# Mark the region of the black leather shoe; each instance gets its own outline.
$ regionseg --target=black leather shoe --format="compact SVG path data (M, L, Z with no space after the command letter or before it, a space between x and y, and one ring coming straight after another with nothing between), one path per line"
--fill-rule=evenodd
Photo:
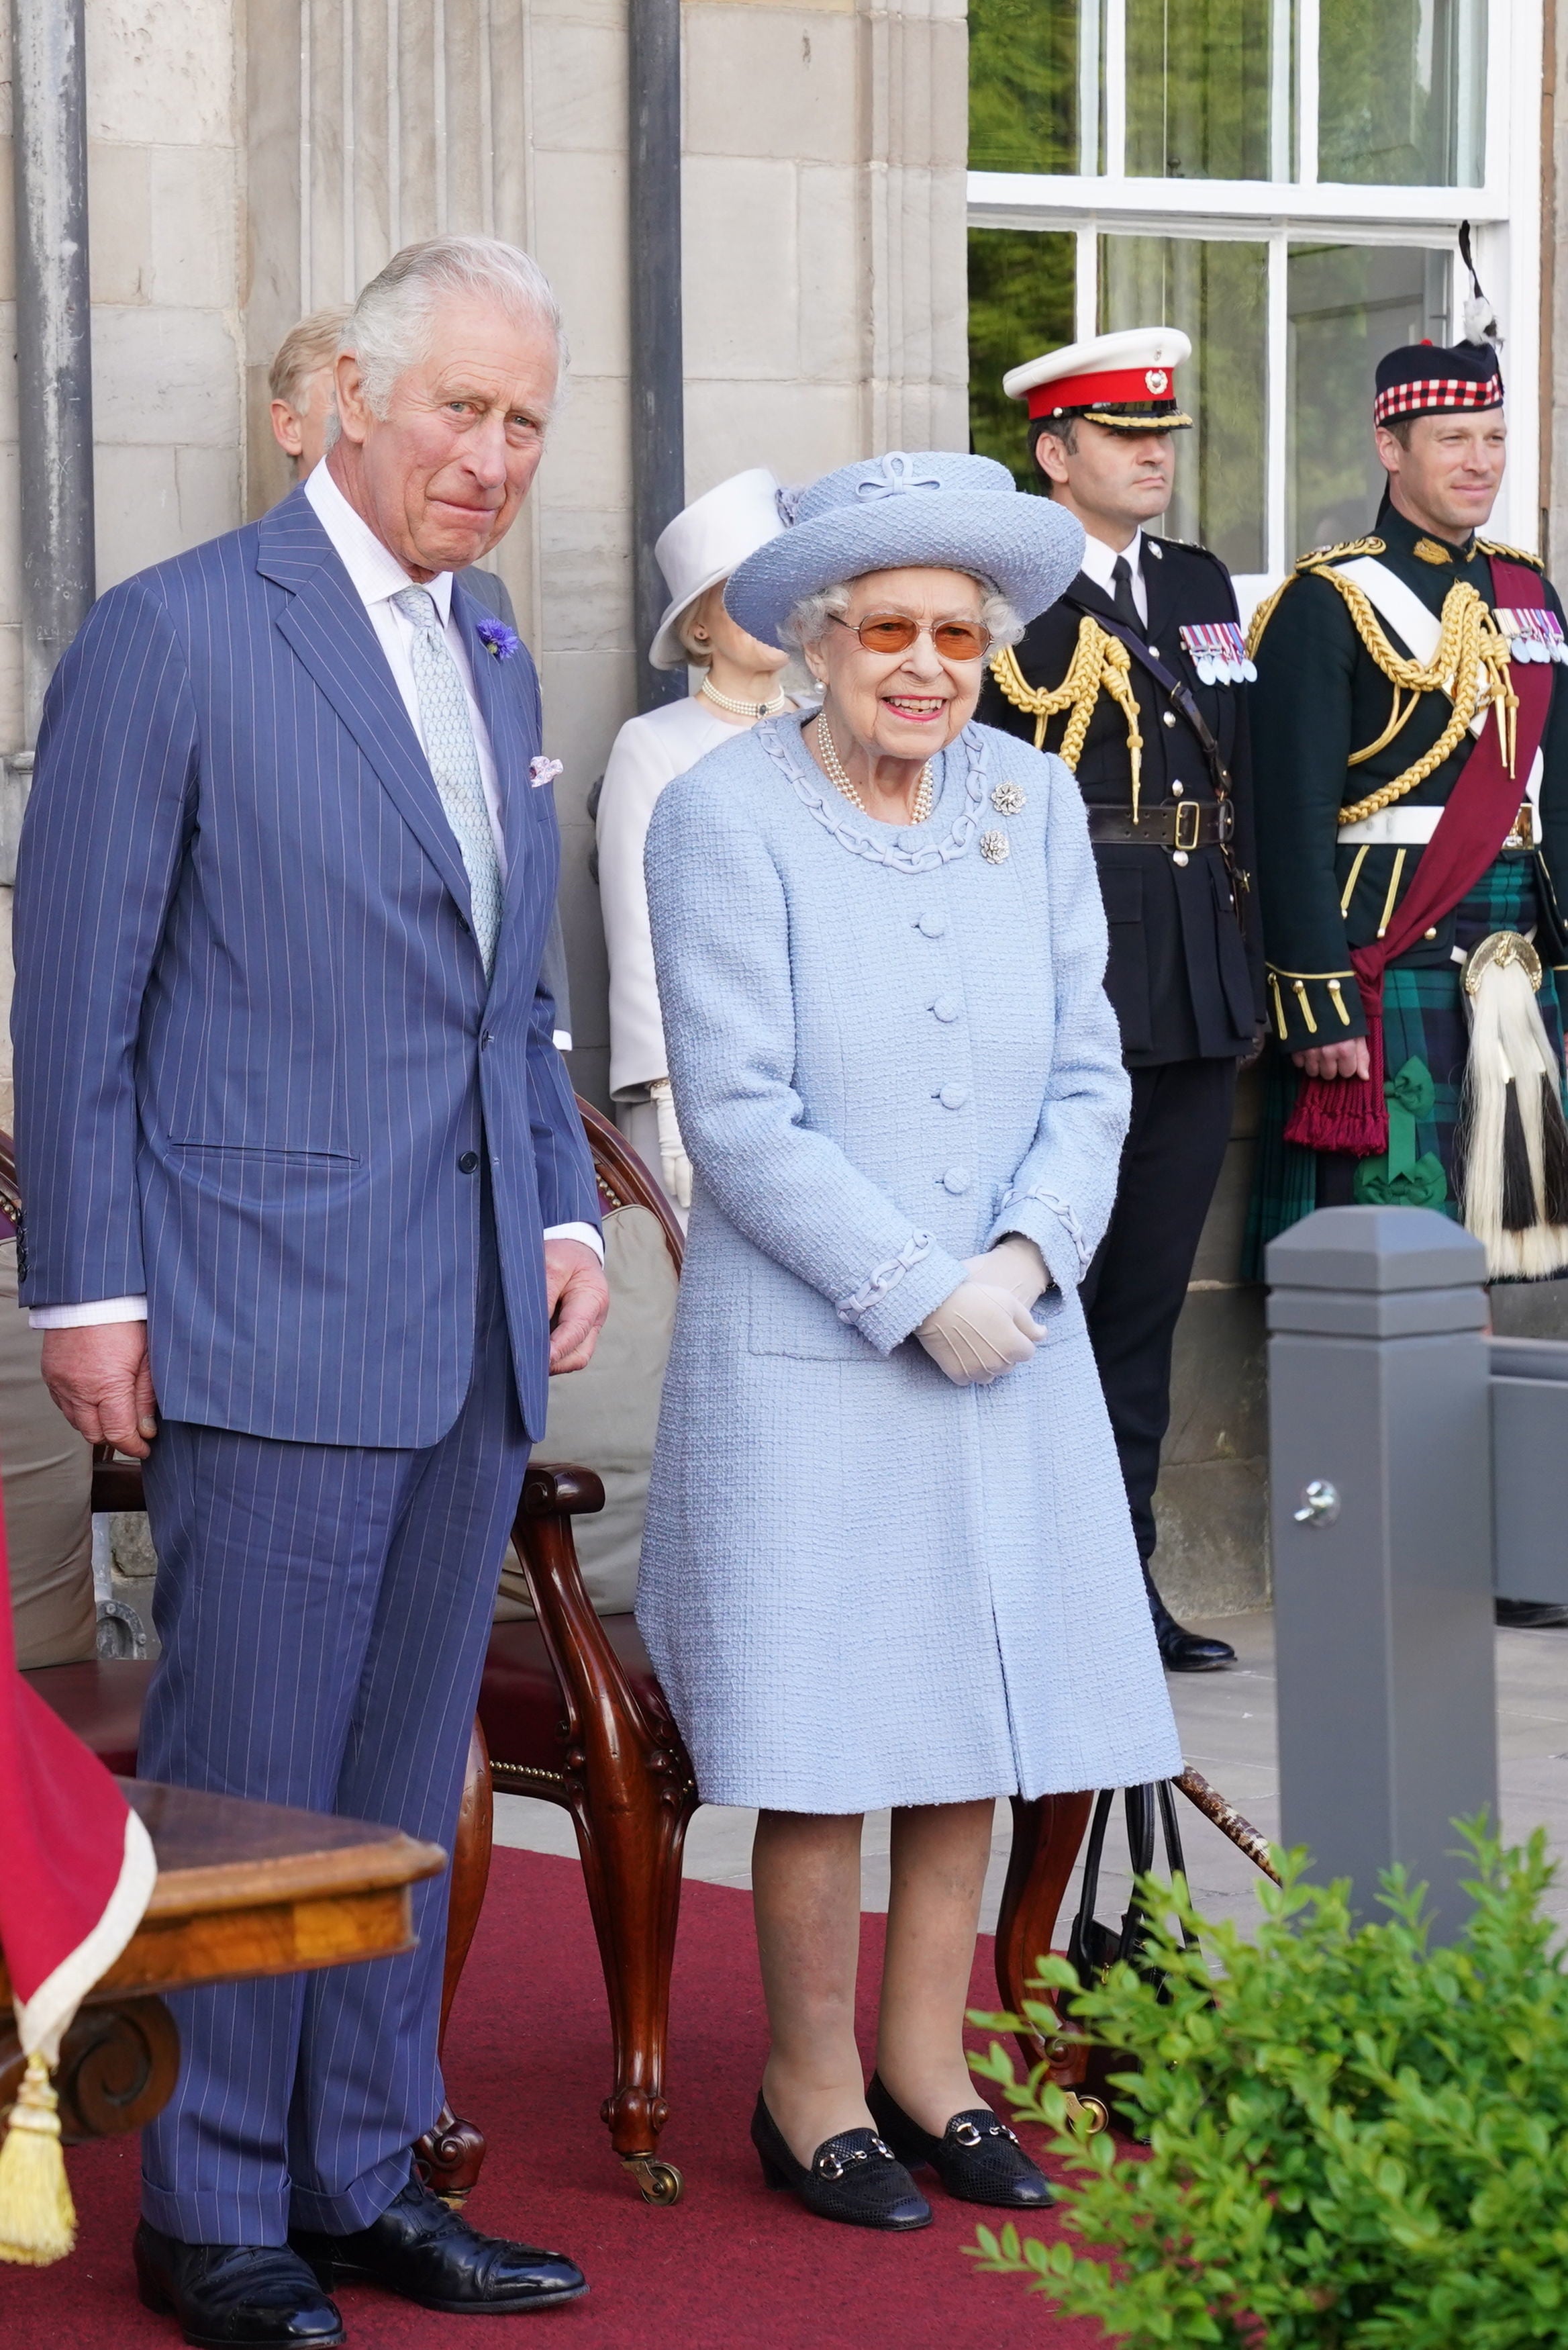
M1560 1605L1500 1598L1495 1601L1495 1621L1501 1627L1541 1629L1568 1627L1568 1608Z
M132 2250L140 2301L151 2311L176 2316L187 2343L203 2350L320 2350L346 2340L340 2314L303 2259L291 2248L189 2243L171 2238L143 2220L136 2231Z
M518 2313L554 2306L576 2299L588 2290L583 2272L563 2255L481 2234L420 2181L413 2179L368 2228L340 2236L294 2229L289 2241L327 2288L340 2281L369 2282L428 2309L450 2314Z
M1192 1672L1215 1670L1235 1661L1235 1650L1226 1642L1191 1632L1176 1621L1165 1606L1145 1564L1143 1571L1145 1586L1161 1661L1168 1670Z
M920 2127L903 2110L875 2074L867 2089L867 2104L881 2135L905 2165L931 2164L945 2189L956 2199L986 2205L1023 2210L1041 2210L1054 2201L1044 2177L1019 2143L1013 2132L986 2106L967 2109L951 2116L940 2139Z
M904 2168L877 2132L862 2127L840 2133L817 2146L809 2168L799 2163L759 2094L751 2131L768 2188L793 2190L808 2210L822 2217L849 2224L894 2231L912 2231L930 2225L934 2214Z

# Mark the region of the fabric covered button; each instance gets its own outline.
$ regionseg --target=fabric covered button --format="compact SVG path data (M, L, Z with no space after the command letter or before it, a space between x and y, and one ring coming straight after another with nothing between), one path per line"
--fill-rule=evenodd
M937 1097L942 1106L951 1110L957 1110L964 1107L970 1099L969 1088L960 1084L949 1084L940 1088Z
M922 935L930 939L940 938L945 934L948 927L946 918L939 912L929 911L921 914L918 920L918 927Z
M939 1179L943 1188L950 1194L961 1195L968 1191L973 1180L971 1172L967 1167L956 1166L946 1170Z
M933 1002L929 1008L936 1018L946 1024L956 1022L960 1016L960 1006L956 998L950 995L941 995Z

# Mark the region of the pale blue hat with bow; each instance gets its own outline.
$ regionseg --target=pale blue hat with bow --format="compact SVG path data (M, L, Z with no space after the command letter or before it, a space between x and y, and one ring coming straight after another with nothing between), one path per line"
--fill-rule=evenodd
M993 587L1027 622L1055 601L1081 567L1085 536L1077 520L1047 497L1021 494L1004 465L981 456L951 452L891 452L830 472L796 494L780 494L784 531L740 563L724 590L726 608L742 628L766 643L784 645L783 625L802 598L868 572L928 566L968 573Z

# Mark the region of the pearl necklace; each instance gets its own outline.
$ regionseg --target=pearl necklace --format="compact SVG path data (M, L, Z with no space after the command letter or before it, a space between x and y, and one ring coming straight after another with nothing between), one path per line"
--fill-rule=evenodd
M862 814L869 816L864 801L844 767L827 723L825 712L819 712L817 718L817 742L826 773L837 790ZM929 760L921 768L912 808L906 821L913 827L929 821L934 801L934 785L931 767Z
M790 706L790 696L782 689L770 700L760 702L740 699L722 693L705 676L699 690L700 696L705 698L721 709L732 714L755 720L780 714Z

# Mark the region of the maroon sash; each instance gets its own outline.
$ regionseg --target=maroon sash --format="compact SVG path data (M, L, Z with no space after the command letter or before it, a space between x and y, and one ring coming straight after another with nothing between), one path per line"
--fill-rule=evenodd
M1409 889L1382 938L1349 951L1366 1015L1371 1072L1366 1079L1302 1079L1283 1139L1306 1149L1365 1157L1383 1154L1389 1146L1385 1082L1383 988L1385 969L1453 910L1493 863L1516 819L1550 710L1555 663L1514 663L1511 673L1518 702L1514 772L1506 767L1495 705L1459 773L1430 840L1424 849ZM1542 578L1534 569L1492 556L1490 559L1496 604L1505 609L1543 609Z

